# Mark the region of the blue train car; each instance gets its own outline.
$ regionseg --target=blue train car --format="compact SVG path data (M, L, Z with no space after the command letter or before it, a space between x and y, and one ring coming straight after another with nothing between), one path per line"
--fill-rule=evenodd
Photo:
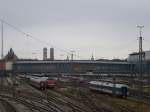
M113 94L124 97L127 97L128 93L129 95L128 90L128 86L124 84L115 84L108 82L95 81L91 81L90 80L89 85L90 90L93 90L102 92L110 94Z

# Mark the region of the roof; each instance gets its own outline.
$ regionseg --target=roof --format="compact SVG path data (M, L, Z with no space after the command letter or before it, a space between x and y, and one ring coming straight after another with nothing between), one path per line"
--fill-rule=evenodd
M47 61L43 60L34 60L30 61L16 61L15 64L40 64L44 63L48 64L49 63L54 63L52 64L57 63L66 63L64 64L69 63L75 63L79 64L77 63L82 64L132 64L128 62L122 62L110 61L112 62L106 61L97 61L93 60L95 61L89 60L72 60L74 61L66 60L56 60L52 61L48 60L50 61L46 60Z
M135 52L128 55L134 56L132 55L139 55L139 52ZM142 52L143 55L145 55L145 52Z
M109 82L105 82L97 81L90 81L90 84L95 85L103 86L114 87L114 84ZM115 87L118 88L125 87L129 87L127 85L123 84L115 84Z
M14 52L12 48L11 47L7 54L4 58L4 60L9 61L14 61L18 59L18 58Z
M31 77L30 80L33 81L38 82L45 81L49 78L47 77Z

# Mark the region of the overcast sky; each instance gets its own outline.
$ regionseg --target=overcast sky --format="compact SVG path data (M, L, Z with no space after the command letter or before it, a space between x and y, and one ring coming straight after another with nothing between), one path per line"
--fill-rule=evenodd
M56 58L66 58L67 52L62 51L67 49L67 51L71 50L75 51L76 56L77 55L81 57L74 57L77 59L90 59L93 52L95 59L102 58L110 58L108 59L117 58L126 58L128 55L130 53L138 50L138 37L139 35L137 25L144 25L143 34L144 40L143 45L145 51L150 49L150 0L0 0L0 18L28 33L50 44L48 45L43 43L27 37L5 24L4 25L4 50L6 55L9 48L12 47L18 56L22 58L32 58L30 57L38 58L42 58L42 51L43 47L52 47L49 45L55 46L55 54Z

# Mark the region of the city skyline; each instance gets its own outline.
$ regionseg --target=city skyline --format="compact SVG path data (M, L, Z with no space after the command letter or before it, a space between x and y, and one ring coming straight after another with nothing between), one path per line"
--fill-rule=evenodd
M75 57L75 59L90 59L93 53L95 59L104 58L112 59L115 58L127 58L128 54L134 52L138 51L138 44L139 30L136 25L144 25L143 34L144 39L143 44L143 50L149 50L149 45L150 39L148 38L150 34L149 31L150 27L149 18L150 20L149 9L149 2L145 0L131 0L122 1L116 0L112 1L108 0L70 0L57 0L53 1L49 0L42 1L42 0L37 1L35 0L24 0L20 1L18 0L10 1L4 0L6 1L0 0L0 18L14 25L19 28L23 31L28 33L50 44L51 46L46 45L41 42L38 42L19 33L12 28L5 24L4 25L4 54L6 54L11 46L19 57L24 58L29 58L34 57L42 59L42 51L43 47L49 48L54 46L56 59L62 59L67 58L67 52L73 50L78 57ZM65 52L59 49L67 51Z

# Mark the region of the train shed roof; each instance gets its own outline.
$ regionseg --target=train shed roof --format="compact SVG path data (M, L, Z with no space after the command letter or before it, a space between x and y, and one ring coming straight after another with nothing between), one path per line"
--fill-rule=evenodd
M109 61L99 61L85 60L72 60L74 61L68 60L70 61L66 60L56 60L52 61L46 60L47 61L43 60L34 60L32 61L16 61L15 64L45 64L43 63L47 64L50 63L55 64L59 63L57 64L62 63L63 64L64 62L64 64L68 63L72 63L87 64L132 64L128 62L123 62Z

